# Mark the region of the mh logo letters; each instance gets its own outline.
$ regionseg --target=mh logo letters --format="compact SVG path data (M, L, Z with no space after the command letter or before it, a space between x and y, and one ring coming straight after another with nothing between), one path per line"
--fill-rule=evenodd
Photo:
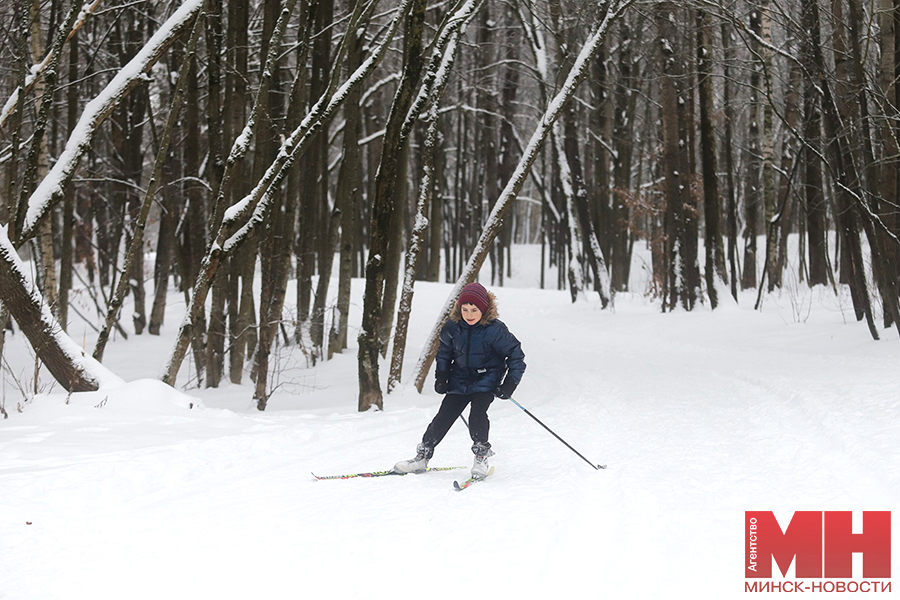
M863 511L862 533L853 533L851 511L796 511L784 532L771 511L746 511L745 516L745 578L772 578L772 557L784 577L795 560L795 575L799 578L852 578L852 553L862 553L863 578L891 578L891 511Z

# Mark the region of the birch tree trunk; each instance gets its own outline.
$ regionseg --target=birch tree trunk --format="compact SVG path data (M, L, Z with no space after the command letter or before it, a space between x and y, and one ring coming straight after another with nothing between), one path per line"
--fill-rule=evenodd
M28 182L22 191L29 193L33 190L33 181L44 179L49 169L48 142L45 132L50 118L50 109L58 77L58 57L66 34L61 32L56 35L59 48L53 53L56 57L53 61L53 67L46 72L44 78L39 78L35 85L35 94L39 99L36 108L38 115L37 130L32 139L32 147L26 167L26 173L34 169L32 178L26 175ZM59 316L60 305L53 238L53 226L48 218L40 226L34 246L37 251L36 261L42 292L54 315ZM33 0L31 6L31 19L32 27L31 40L32 58L36 64L43 53L42 42L40 0ZM69 11L69 21L62 31L67 32L74 18L74 2Z

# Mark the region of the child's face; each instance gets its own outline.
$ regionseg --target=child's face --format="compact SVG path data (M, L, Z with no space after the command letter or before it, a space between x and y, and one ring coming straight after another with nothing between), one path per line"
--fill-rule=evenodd
M482 311L476 306L473 304L467 303L460 306L461 310L462 316L468 325L473 325L479 322L482 317Z

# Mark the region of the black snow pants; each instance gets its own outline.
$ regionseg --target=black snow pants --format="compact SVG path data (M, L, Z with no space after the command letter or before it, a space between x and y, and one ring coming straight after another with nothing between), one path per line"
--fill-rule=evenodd
M456 394L447 394L444 398L438 412L427 428L421 442L428 450L428 459L432 455L435 447L439 444L466 406L471 404L470 412L468 421L470 437L474 443L473 452L486 452L491 447L488 440L490 424L487 411L494 398L492 392L466 395Z

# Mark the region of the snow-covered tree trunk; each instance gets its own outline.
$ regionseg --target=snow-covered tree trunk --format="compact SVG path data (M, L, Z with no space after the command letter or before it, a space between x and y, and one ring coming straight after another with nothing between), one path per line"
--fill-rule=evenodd
M411 232L405 262L404 279L397 314L397 320L387 388L388 394L400 383L408 331L408 326L414 294L414 288L419 256L428 222L426 214L435 190L434 169L439 133L439 121L438 108L457 54L460 31L472 20L480 3L475 0L468 0L458 12L452 16L449 27L445 29L446 39L439 41L428 70L428 77L418 98L428 98L431 103L427 118L428 125L423 150L423 172L417 204L415 223ZM415 121L419 113L413 109L408 116L408 122Z
M663 268L668 308L674 308L679 301L686 310L692 310L698 299L700 284L699 266L697 257L698 249L697 211L691 189L691 140L689 134L689 107L693 100L685 81L685 52L677 35L677 17L683 10L673 2L662 2L657 5L655 17L657 23L661 77L660 88L660 111L661 119L665 200L665 253Z
M52 100L57 88L59 77L59 64L63 46L77 15L77 6L73 4L55 37L52 48L43 64L42 77L35 77L31 73L36 99L36 118L24 166L24 173L12 222L11 238L21 244L25 239L20 236L28 205L28 198L35 188L36 182L45 177L49 168L48 136L47 131L50 124ZM32 241L38 286L54 314L59 315L59 305L52 226L44 220ZM23 14L29 14L31 47L30 56L36 63L43 53L40 3L34 0ZM10 161L11 170L10 191L14 189L17 160ZM18 116L17 127L21 125L21 115ZM16 197L12 192L10 198Z
M0 231L0 300L19 325L38 357L57 381L67 390L72 392L97 390L102 385L120 383L119 379L96 361L90 357L65 332L51 313L45 300L28 277L26 267L21 261L7 234L7 226L1 226Z
M281 217L268 220L240 250L247 255L248 281L256 281L257 253L259 258L259 278L262 292L257 296L258 322L251 377L255 383L253 398L258 410L265 410L269 395L269 360L282 320L282 311L292 251L291 244L280 241L294 240L296 195L284 195L280 185L270 187L272 213ZM306 107L298 106L306 96L293 89L290 95L291 105L286 110L283 98L286 92L282 66L277 59L267 65L268 89L262 100L264 108L257 121L253 167L254 179L259 179L265 168L275 160L278 152L278 132L285 136L290 132L286 122L289 114L291 128L296 127L302 119ZM272 35L291 16L294 6L293 0L279 16L277 4L266 3L264 9L263 38L265 42L262 50L274 58L284 53L282 34ZM299 85L305 88L306 70L298 70ZM308 37L297 41L302 53L308 48ZM321 136L317 136L310 149L312 155L320 144ZM195 339L202 337L202 331L196 331ZM301 65L307 62L303 53ZM293 168L286 179L289 183Z
M605 308L610 300L609 291L611 287L608 271L590 213L577 137L577 126L574 111L570 102L563 114L564 123L561 134L562 153L565 157L565 168L560 170L567 175L565 187L570 216L575 219L571 226L579 228L580 247L587 258L594 280L594 287L600 297L601 305ZM572 249L577 246L572 242Z
M441 328L449 317L457 297L465 285L474 281L490 250L490 246L501 230L503 217L508 213L526 180L544 142L562 113L566 103L570 100L589 71L589 65L605 36L609 33L611 25L621 16L622 12L632 2L614 0L602 4L599 10L601 17L599 23L582 48L558 93L550 100L527 145L512 177L507 183L490 214L486 225L464 269L453 288L425 344L417 365L415 385L421 391L437 350Z
M17 218L16 238L20 243L35 236L49 211L63 197L65 188L74 173L80 159L87 152L100 125L131 90L143 81L144 77L196 15L200 6L200 0L187 0L167 21L131 62L123 68L97 97L86 106L81 118L70 136L65 150L54 166L30 194L29 184L24 186L21 207L21 218ZM66 389L79 390L96 389L102 379L113 380L113 376L92 359L85 358L82 351L64 333L58 323L47 310L47 303L26 277L5 228L2 235L2 297L39 356L53 375ZM66 31L71 30L74 16L71 12L57 39L44 75L47 79L46 98L55 84L55 69ZM45 101L41 112L49 110L49 102ZM40 140L42 133L32 138L37 144Z
M401 165L408 139L408 131L404 132L406 117L416 97L418 87L423 75L423 45L426 1L412 0L405 33L404 69L400 84L395 94L385 130L381 158L375 178L375 196L372 202L372 215L370 225L369 253L366 264L366 283L363 304L362 324L358 339L359 412L366 411L373 407L383 408L383 399L378 369L382 343L380 336L384 307L385 276L388 266L390 244L400 244L400 239L390 239L391 222L398 207L397 197L404 182L397 174L405 171Z

